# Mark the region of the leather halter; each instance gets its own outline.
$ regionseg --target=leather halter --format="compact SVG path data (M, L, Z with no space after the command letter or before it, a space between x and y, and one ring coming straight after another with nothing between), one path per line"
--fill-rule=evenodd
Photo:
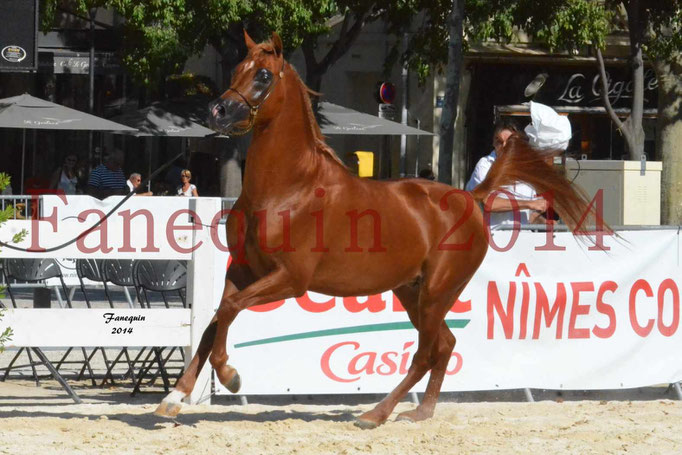
M254 105L251 104L246 97L235 88L229 87L225 92L233 91L242 98L245 104L249 107L250 111L247 127L244 129L237 132L231 132L230 135L235 136L241 136L250 132L255 124L256 117L260 108L265 102L273 91L276 85L284 76L285 62L283 58L282 67L278 75L278 79L274 80L270 86L265 96L258 104Z

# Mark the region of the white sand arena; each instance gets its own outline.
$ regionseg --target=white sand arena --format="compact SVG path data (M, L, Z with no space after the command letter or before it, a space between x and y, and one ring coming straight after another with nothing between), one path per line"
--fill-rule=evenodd
M186 406L176 421L166 420L151 415L163 393L145 393L130 399L130 387L96 389L79 382L76 389L87 404L73 405L53 381L47 381L39 388L29 381L13 380L0 384L0 454L197 454L202 453L249 454L441 454L464 453L499 454L520 453L605 454L609 453L661 454L682 452L682 434L679 423L682 417L682 403L673 400L674 395L663 387L644 391L601 393L608 401L601 401L590 394L590 401L550 400L535 402L441 402L434 418L418 424L390 421L375 430L360 430L353 425L354 417L371 408L373 404L338 404L342 399L334 397L335 404L311 404L325 401L314 397L300 397L294 405L288 397L283 405L250 404L242 407L237 400L217 396L214 405ZM396 413L410 408L414 405L406 401L398 406ZM517 392L513 398L521 400L523 395Z

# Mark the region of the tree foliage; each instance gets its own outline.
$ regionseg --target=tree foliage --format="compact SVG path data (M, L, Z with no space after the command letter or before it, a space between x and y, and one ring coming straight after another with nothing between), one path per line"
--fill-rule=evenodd
M4 347L6 343L12 339L13 332L11 328L7 326L4 330L0 331L0 353L4 352ZM2 320L2 317L5 310L4 309L0 309L0 320Z
M676 54L682 51L682 0L649 0L649 8L647 8L645 18L647 25L644 35L644 49L647 55L653 59L666 61Z
M279 33L285 45L285 54L303 46L310 51L306 56L307 71L323 73L348 50L364 27L369 23L382 19L386 21L388 32L398 34L408 27L419 11L427 10L436 6L447 9L449 2L441 0L374 0L282 0L274 2L269 0L159 0L144 2L133 0L42 0L42 29L49 29L61 12L70 12L86 17L90 8L101 7L114 9L125 18L122 60L129 71L138 82L148 85L157 83L170 74L179 72L188 58L201 52L207 44L212 45L221 55L228 69L243 57L244 49L241 32L244 27L255 40L265 39L274 31ZM331 32L333 25L341 23L341 29L335 42L327 49L320 49L318 38Z
M158 0L142 2L135 0L42 0L43 22L45 28L59 11L73 11L85 16L92 7L110 7L125 17L123 61L136 80L148 85L157 83L168 75L180 72L187 58L201 52L208 43L216 48L225 61L225 70L230 68L244 56L240 32L244 26L255 39L266 39L272 31L277 31L283 39L287 53L302 46L306 55L306 72L316 72L323 75L350 47L359 33L367 24L380 19L385 21L387 32L398 36L408 29L412 31L407 53L403 57L422 79L428 75L442 70L447 61L448 31L447 19L453 2L447 0L283 0L275 2L267 0ZM627 9L632 0L466 0L464 8L464 45L491 40L513 42L522 30L536 42L544 43L550 51L576 52L589 47L604 49L606 36L614 30L628 30ZM642 47L650 58L665 58L682 47L682 0L638 0L642 30ZM330 34L333 24L340 24L341 32L329 48L320 49L319 38ZM402 56L398 40L390 55L392 65Z

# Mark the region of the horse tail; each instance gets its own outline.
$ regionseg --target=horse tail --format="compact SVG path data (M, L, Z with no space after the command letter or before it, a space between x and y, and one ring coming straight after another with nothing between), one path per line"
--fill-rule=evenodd
M483 202L490 193L503 187L521 181L533 186L538 194L548 193L552 201L552 207L569 227L573 231L587 220L594 222L596 218L595 210L591 208L587 197L584 192L575 186L561 173L552 166L552 158L562 152L558 150L539 150L531 147L528 141L518 135L514 134L506 142L503 153L494 162L484 180L470 192L476 201Z

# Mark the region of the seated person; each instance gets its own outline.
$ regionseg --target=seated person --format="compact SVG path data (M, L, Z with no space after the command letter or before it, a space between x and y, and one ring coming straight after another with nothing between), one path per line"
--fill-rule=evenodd
M141 191L144 190L140 186L142 180L141 178L141 174L137 173L132 173L126 183L130 192L134 192L136 195L143 196L150 196L154 193L150 191L145 192Z
M87 187L87 194L98 198L103 199L111 195L121 195L129 193L128 189L123 171L121 167L123 162L123 152L117 149L109 153L105 154L104 163L96 167L90 175Z

